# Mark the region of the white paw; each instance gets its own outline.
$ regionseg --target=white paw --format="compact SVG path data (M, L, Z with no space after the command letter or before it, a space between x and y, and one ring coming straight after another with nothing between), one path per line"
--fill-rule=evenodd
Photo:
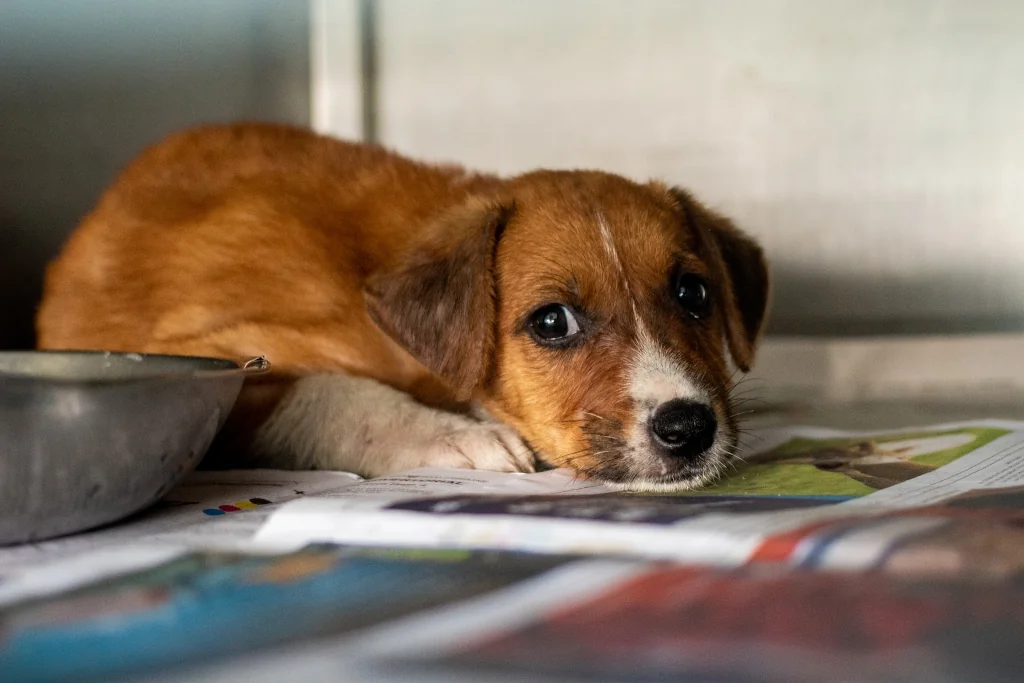
M429 436L423 435L421 440L405 444L382 463L390 472L421 467L446 467L487 470L505 472L535 472L535 462L533 454L512 429L498 423L477 421L465 418L448 419L436 433Z
M476 469L511 472L535 472L535 460L533 454L512 428L496 423L477 423L456 432L445 439L449 447L461 453L468 464L464 466Z

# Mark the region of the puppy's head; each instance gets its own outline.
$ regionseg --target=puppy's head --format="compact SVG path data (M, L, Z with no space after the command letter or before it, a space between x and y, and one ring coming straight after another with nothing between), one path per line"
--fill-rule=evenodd
M639 185L616 176L593 172L534 172L509 181L500 198L474 197L430 227L428 243L397 271L370 283L369 309L382 328L449 383L458 398L479 400L494 416L515 427L545 463L572 468L588 476L640 490L678 490L712 480L725 466L736 443L735 415L730 401L731 375L725 349L741 371L749 368L767 308L768 276L761 249L724 218L704 208L686 192L657 184Z

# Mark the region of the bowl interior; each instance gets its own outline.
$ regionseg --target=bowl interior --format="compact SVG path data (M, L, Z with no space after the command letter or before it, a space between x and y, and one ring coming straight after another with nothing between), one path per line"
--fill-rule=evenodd
M209 372L236 370L240 367L230 360L195 357L95 351L18 351L14 352L0 352L0 378L7 377L32 378L43 380L80 382L134 380L160 377L192 375Z

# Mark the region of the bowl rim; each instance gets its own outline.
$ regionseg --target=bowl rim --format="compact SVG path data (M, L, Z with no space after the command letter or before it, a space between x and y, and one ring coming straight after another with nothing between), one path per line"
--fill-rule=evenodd
M253 376L270 372L271 363L263 356L253 357L241 363L231 359L220 357L80 349L29 349L25 350L0 350L0 358L16 355L40 355L118 357L139 361L149 358L155 358L214 364L227 367L198 368L178 371L169 371L126 377L111 377L95 376L82 378L53 376L0 370L0 382L11 382L42 383L54 385L115 385L187 379L217 379L238 376Z

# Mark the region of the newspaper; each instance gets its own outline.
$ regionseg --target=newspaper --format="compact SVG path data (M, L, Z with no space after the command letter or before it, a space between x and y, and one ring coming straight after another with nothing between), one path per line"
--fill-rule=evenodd
M1016 681L1024 664L1024 466L1024 423L985 420L866 434L796 427L752 433L741 468L710 489L673 496L626 495L562 470L520 475L477 471L424 469L366 482L352 475L320 472L204 472L195 474L156 509L118 526L32 546L0 549L0 673L0 679L35 681L145 679L192 681L304 679L446 681L704 680L913 682Z
M496 673L525 674L538 681L566 677L620 681L713 680L815 683L822 681L888 681L940 683L958 681L1019 681L1024 661L1024 590L1021 583L960 580L937 583L903 580L887 573L858 574L823 572L724 570L680 565L594 563L570 565L496 593L371 629L312 655L323 671L326 661L372 671L366 662L376 662L378 672L414 674L424 669L476 675L483 681ZM263 671L269 674L290 658L279 657Z
M279 557L198 555L53 602L28 604L4 614L8 638L0 650L0 672L21 681L108 680L127 675L161 683L288 680L405 681L708 681L908 683L1017 682L1024 663L1024 584L961 577L943 582L909 581L899 574L772 571L755 568L726 569L628 560L570 560L551 556L410 551L378 555L320 546ZM61 656L40 662L39 652L59 649Z
M1024 509L1024 422L985 420L882 432L857 433L809 428L773 429L754 434L743 467L720 483L703 491L671 496L642 496L580 488L574 496L529 494L499 486L500 474L485 496L439 486L419 489L410 499L390 494L376 495L371 482L290 503L275 512L255 536L256 545L275 550L295 549L311 541L396 546L485 548L550 552L617 554L734 566L753 561L782 561L829 568L863 569L877 565L896 544L932 531L970 524L962 511L971 507L996 508L1009 525L1018 505ZM417 474L444 481L444 472L424 469ZM520 486L529 479L508 479ZM975 514L978 526L989 524Z
M89 576L87 555L96 553L97 575L114 570L119 558L163 557L169 549L211 548L279 552L318 542L395 546L483 548L540 552L627 555L731 565L754 561L784 561L823 567L859 569L876 565L893 545L935 529L949 528L952 510L995 506L1011 517L1024 502L1024 423L993 419L871 433L858 433L802 427L765 429L747 434L743 466L719 484L684 496L641 496L617 493L565 470L526 474L428 468L367 481L348 473L266 471L197 472L146 514L108 528L42 543L0 549L0 605L32 586L64 585L46 576ZM911 507L917 512L900 515L890 513Z

